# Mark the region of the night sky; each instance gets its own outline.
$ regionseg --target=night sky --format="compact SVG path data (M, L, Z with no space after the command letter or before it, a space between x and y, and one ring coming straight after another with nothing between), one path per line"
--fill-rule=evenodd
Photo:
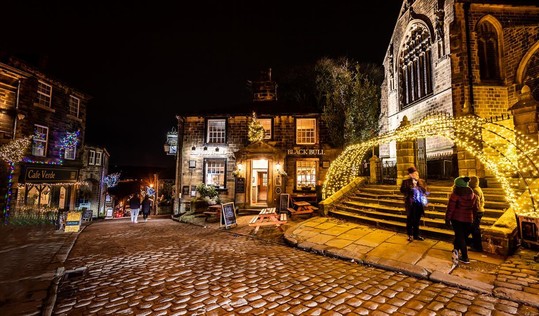
M279 82L279 76L294 66L312 63L323 57L334 58L344 56L363 62L381 64L402 3L402 0L260 1L148 1L142 2L92 1L21 1L3 3L2 14L3 37L0 44L2 50L38 65L41 70L92 96L88 109L86 133L86 144L105 146L111 155L111 165L154 166L174 166L174 157L165 155L163 148L167 132L177 123L175 116L182 108L201 109L219 104L234 104L246 101L246 81L256 79L261 70L272 68L272 79Z

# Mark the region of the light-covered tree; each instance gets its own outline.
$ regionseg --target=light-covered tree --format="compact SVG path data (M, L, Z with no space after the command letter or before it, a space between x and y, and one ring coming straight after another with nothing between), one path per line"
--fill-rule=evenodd
M248 126L248 140L252 143L258 142L263 140L264 138L264 129L262 125L258 119L257 120L256 114L254 111Z

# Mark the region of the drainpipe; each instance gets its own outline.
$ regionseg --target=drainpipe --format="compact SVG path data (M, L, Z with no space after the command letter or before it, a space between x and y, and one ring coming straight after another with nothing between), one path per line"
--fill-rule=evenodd
M469 20L470 2L464 2L464 15L465 25L466 39L467 61L468 74L469 94L469 108L468 113L473 114L475 113L474 106L473 78L472 64L471 51L471 45Z
M21 83L21 79L18 79L18 83L16 96L15 111L15 115L13 127L13 132L12 139L15 140L16 138L16 134L18 118L19 112L18 114L19 104L20 89Z

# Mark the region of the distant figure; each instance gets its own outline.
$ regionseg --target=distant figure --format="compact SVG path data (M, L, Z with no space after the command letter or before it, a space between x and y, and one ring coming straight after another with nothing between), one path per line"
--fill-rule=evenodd
M129 201L129 205L131 212L131 222L134 223L138 223L138 217L141 204L139 195L137 192Z
M146 223L151 210L152 202L148 195L146 195L143 200L141 204L141 208L144 220Z
M480 223L482 218L484 214L484 206L485 204L483 191L479 185L479 178L476 176L470 176L469 186L477 197L478 201L478 207L477 216L475 216L473 221L471 230L472 238L472 243L469 251L479 252L483 252L482 241L480 227Z
M408 170L409 178L404 180L403 181L400 188L400 192L404 194L404 199L407 218L406 222L406 226L408 237L408 241L419 240L424 240L424 238L419 235L419 225L421 216L424 214L424 208L427 204L427 200L426 196L428 195L427 188L425 182L419 177L419 173L415 167L410 167Z
M453 245L454 243L453 256L458 257L458 261L468 264L470 262L468 256L466 240L478 211L478 199L469 185L470 177L459 177L454 180L454 184L452 192L448 202L445 218L446 225L451 225L455 235Z

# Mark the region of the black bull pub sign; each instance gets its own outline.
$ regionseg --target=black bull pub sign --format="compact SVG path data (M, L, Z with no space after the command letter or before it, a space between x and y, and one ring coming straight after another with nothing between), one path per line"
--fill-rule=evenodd
M28 167L25 172L24 181L27 183L56 183L60 182L62 183L77 182L78 176L78 170L74 169L56 168L50 168Z

